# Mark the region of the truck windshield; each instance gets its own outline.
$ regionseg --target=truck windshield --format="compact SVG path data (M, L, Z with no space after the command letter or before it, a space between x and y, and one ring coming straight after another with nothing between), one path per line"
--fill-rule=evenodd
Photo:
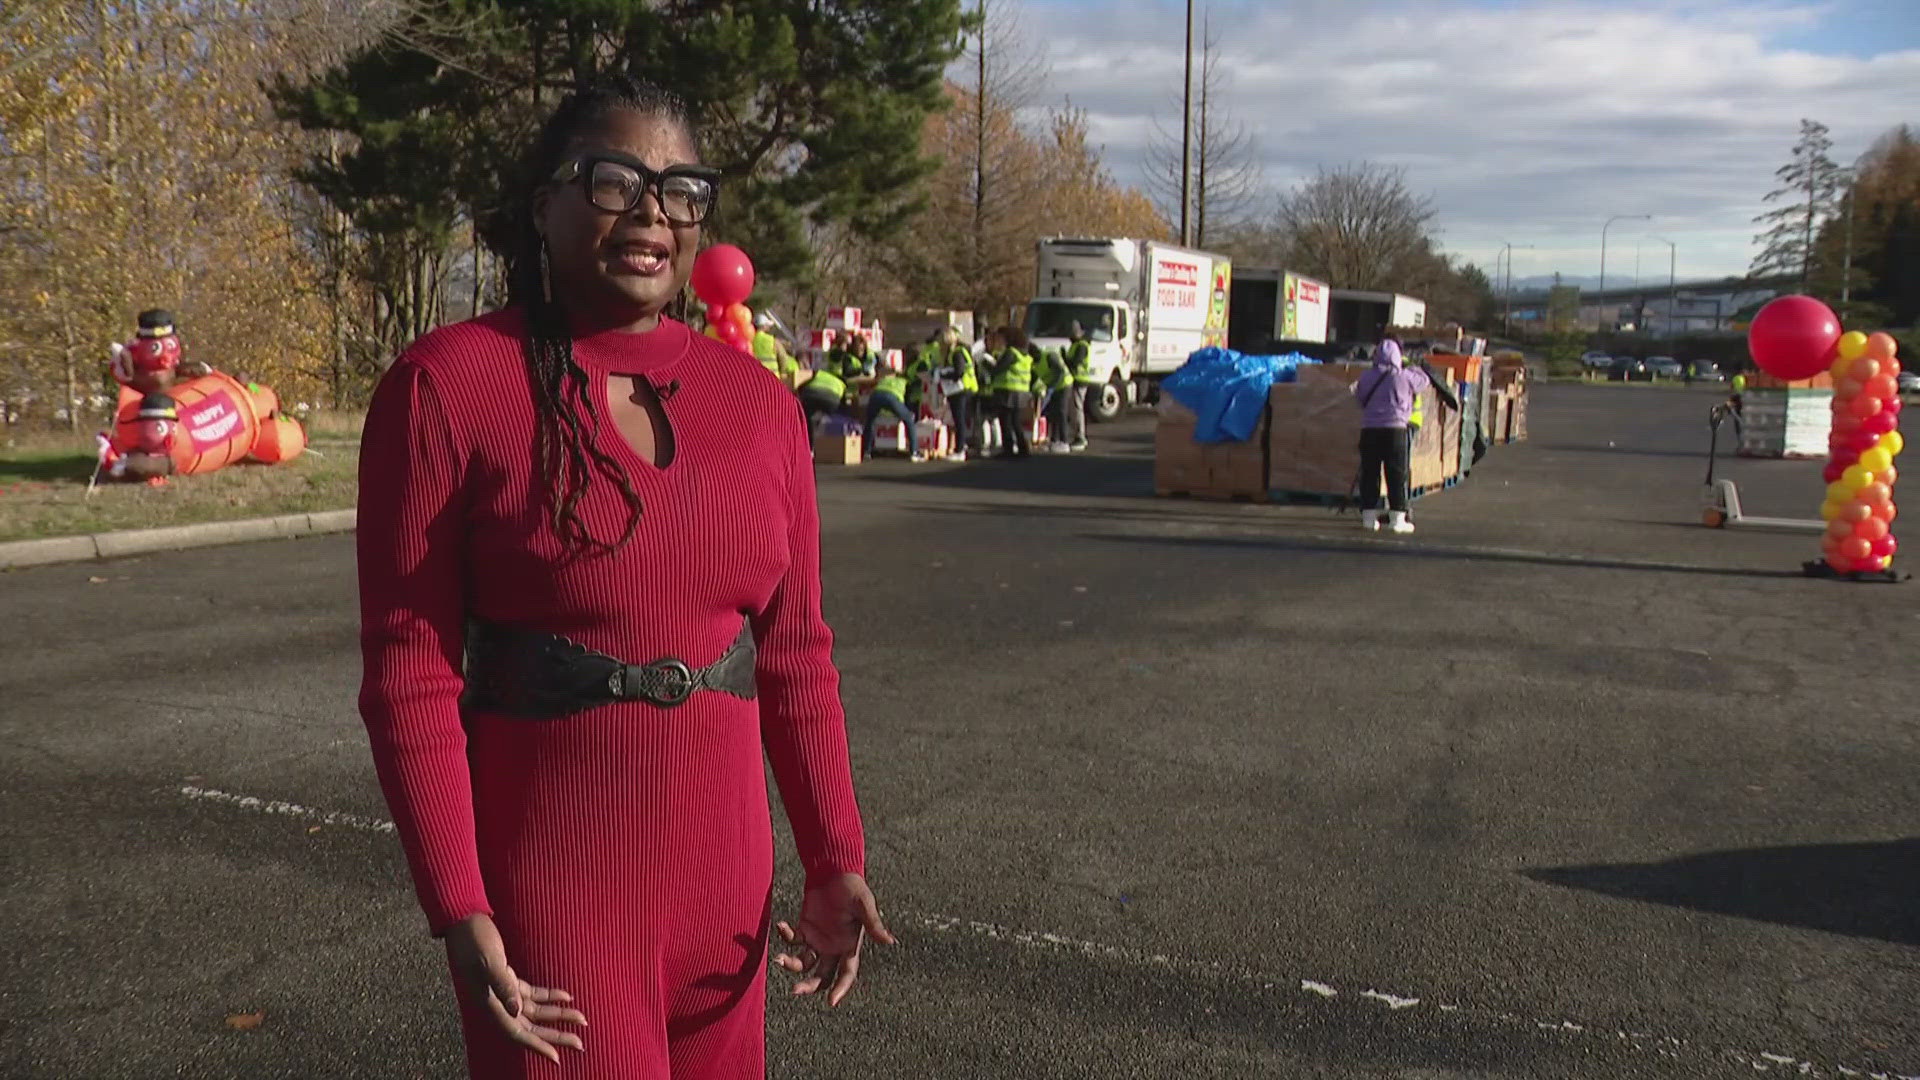
M1110 342L1114 340L1114 310L1106 305L1087 303L1036 302L1029 305L1025 330L1028 338L1069 338L1072 323L1079 322L1089 340L1097 342Z

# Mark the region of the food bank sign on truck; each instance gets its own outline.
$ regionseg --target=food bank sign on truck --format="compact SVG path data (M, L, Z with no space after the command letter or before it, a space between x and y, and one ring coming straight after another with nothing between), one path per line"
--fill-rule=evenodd
M1042 239L1037 246L1035 296L1028 306L1025 330L1037 347L1066 349L1071 325L1077 321L1088 337L1092 367L1102 387L1092 409L1096 419L1113 420L1128 401L1141 400L1157 378L1178 369L1192 352L1206 345L1225 345L1232 274L1229 258L1151 241L1103 239Z

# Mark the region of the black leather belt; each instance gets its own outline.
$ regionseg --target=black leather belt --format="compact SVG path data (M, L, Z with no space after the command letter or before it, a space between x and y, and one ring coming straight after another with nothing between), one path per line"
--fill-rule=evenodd
M466 688L462 698L463 710L532 719L555 719L619 701L643 701L664 708L679 706L701 690L724 692L749 701L756 696L755 675L756 649L749 624L745 620L735 641L718 661L697 670L678 658L667 658L640 665L630 665L559 635L468 619L466 641Z

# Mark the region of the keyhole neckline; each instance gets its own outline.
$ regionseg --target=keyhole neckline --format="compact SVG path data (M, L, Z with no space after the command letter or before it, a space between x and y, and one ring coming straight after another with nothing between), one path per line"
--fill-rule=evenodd
M602 375L633 375L656 376L670 373L690 352L692 333L685 324L662 316L656 329L640 333L609 330L574 337L573 342L574 357L583 369Z

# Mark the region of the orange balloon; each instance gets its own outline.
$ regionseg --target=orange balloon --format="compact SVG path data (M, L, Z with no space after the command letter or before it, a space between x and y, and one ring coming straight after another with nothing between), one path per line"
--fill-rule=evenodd
M1866 381L1851 376L1837 383L1833 405L1836 410L1844 409L1848 400L1860 395L1865 389Z
M1852 379L1864 383L1876 377L1882 373L1882 368L1880 360L1870 354L1859 358L1854 361L1850 371Z
M1863 392L1885 400L1895 397L1898 392L1897 381L1893 376L1883 372L1864 384Z
M1884 510L1877 515L1890 525L1897 519L1898 515L1897 505L1889 501Z
M1854 535L1867 540L1870 544L1888 535L1889 531L1888 523L1876 517L1869 517L1855 527Z
M1876 358L1882 360L1892 360L1897 354L1897 343L1891 335L1883 332L1877 332L1868 336L1866 351L1866 358Z
M1867 504L1856 499L1846 504L1837 520L1853 525L1873 516L1873 508Z
M1843 541L1840 546L1841 554L1848 558L1856 560L1864 560L1872 554L1871 543L1867 540L1856 535Z
M1885 483L1891 490L1897 482L1898 476L1897 466L1886 469L1876 480Z
M1852 398L1848 409L1857 417L1864 419L1871 417L1880 412L1884 405L1882 398L1863 393L1858 396Z
M1858 500L1872 507L1877 507L1889 504L1891 500L1891 490L1886 483L1877 480L1860 489L1856 496Z
M1826 561L1829 566L1837 572L1844 573L1852 572L1851 562L1840 552L1836 551L1827 553Z
M1837 544L1842 539L1853 534L1859 523L1843 518L1837 517L1828 523L1825 536L1827 540Z

